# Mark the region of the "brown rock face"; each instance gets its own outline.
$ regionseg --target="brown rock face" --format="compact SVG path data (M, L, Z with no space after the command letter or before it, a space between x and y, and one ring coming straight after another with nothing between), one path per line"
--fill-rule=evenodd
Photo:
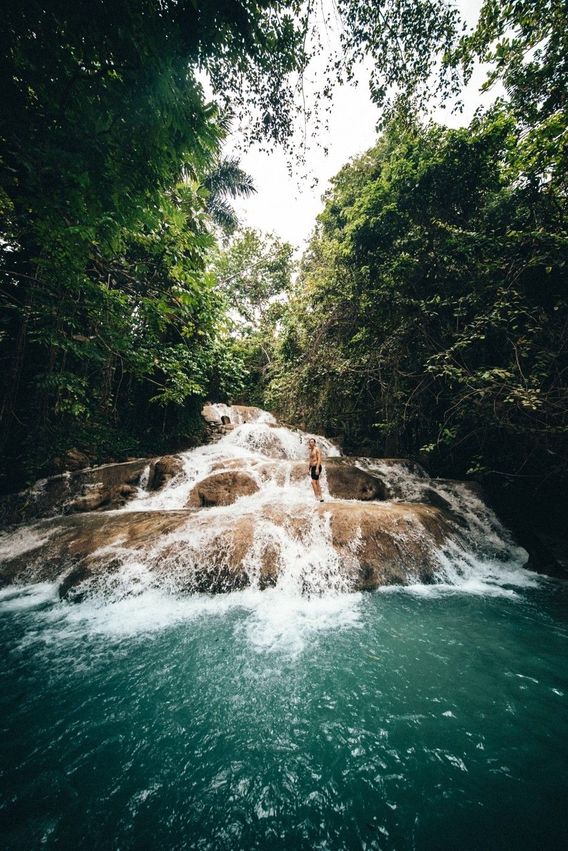
M342 499L367 501L372 500L384 500L386 496L386 488L381 479L351 464L346 464L343 459L328 459L325 464L328 487L331 496Z
M231 421L231 417L226 414L222 415L211 405L207 404L202 409L201 415L205 424L205 442L208 443L216 442L235 428L236 423ZM234 418L238 419L238 414L234 414Z
M169 511L165 512L132 512L92 513L64 516L41 521L24 530L15 532L15 536L25 535L25 541L16 548L17 554L12 556L6 551L0 563L0 585L12 583L54 581L61 577L70 569L79 564L90 573L95 569L103 572L115 564L122 550L127 552L149 547L162 535L176 529L186 521L190 511Z
M68 503L67 508L68 512L86 512L101 509L112 509L122 507L130 497L136 494L137 490L135 486L128 484L120 484L110 487L105 487L101 482L94 485L89 486L84 495L80 496Z
M0 526L31 521L69 511L85 511L117 507L125 502L128 497L137 491L134 485L138 482L150 460L143 458L121 463L113 463L53 476L39 482L27 490L0 498Z
M307 508L304 503L292 511L279 507L265 508L260 516L249 514L233 517L217 512L213 523L209 512L187 510L171 511L92 513L44 520L25 530L25 540L4 541L4 555L0 567L0 584L59 580L61 593L77 599L88 590L109 589L123 563L142 563L153 582L179 592L226 592L253 584L261 588L274 585L295 557L293 572L304 590L321 590L322 577L332 568L349 590L367 590L383 585L434 581L439 565L437 549L453 532L445 514L432 506L382 503L330 503Z
M221 418L217 411L213 406L209 405L205 405L202 409L201 415L206 422L210 424L215 425L221 424Z
M176 475L183 470L183 463L181 459L175 456L164 456L151 462L148 483L148 490L155 491L161 488Z
M439 565L436 553L437 549L451 534L451 527L443 513L434 507L418 504L371 504L363 506L352 504L334 504L331 524L333 545L337 552L347 560L350 556L353 563L353 581L357 590L367 590L386 585L433 582ZM325 512L325 506L320 506L320 513ZM354 537L354 525L358 532ZM356 557L353 561L353 551Z
M193 488L189 496L187 507L200 507L223 506L232 504L240 497L254 494L259 490L259 486L249 474L238 470L229 470L224 472L217 473L209 476Z

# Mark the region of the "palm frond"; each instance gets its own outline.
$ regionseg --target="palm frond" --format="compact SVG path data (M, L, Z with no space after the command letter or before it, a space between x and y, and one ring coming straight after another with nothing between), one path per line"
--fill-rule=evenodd
M239 162L236 158L222 158L207 174L203 180L203 184L213 195L228 196L232 198L243 197L249 197L257 191L252 177L240 167Z
M223 230L226 234L230 235L238 226L239 222L237 214L230 204L224 199L217 196L211 195L207 201L206 210L212 221Z

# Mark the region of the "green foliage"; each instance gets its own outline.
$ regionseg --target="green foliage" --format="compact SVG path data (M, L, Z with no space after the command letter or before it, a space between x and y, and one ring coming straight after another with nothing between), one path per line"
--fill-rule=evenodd
M390 115L403 102L417 108L425 107L434 98L443 99L459 91L461 79L455 65L441 62L441 57L449 55L458 42L462 27L459 14L453 3L442 0L384 0L373 3L356 0L337 0L337 10L343 25L341 37L342 57L335 60L335 65L344 71L349 79L353 75L356 64L364 60L370 67L370 88L372 99Z
M292 261L293 247L288 243L282 242L275 234L264 234L251 228L244 228L235 234L233 240L213 258L211 269L216 281L216 289L224 295L230 308L235 312L234 329L236 333L241 334L246 330L257 329L267 321L267 313L274 310L274 300L285 295L289 288L293 265Z
M208 172L203 179L202 183L208 194L206 204L206 211L212 220L226 236L232 235L239 225L238 218L229 201L239 197L248 197L256 192L252 178L240 168L238 160L234 158L220 158Z
M233 351L237 353L243 365L242 383L238 393L249 404L262 404L268 371L272 362L280 318L284 310L284 299L289 293L294 266L292 245L282 241L273 234L265 234L250 228L244 228L234 234L233 240L212 257L211 272L215 281L215 290L224 301L228 314L228 326L227 330Z
M565 449L568 403L566 383L566 196L552 184L530 179L526 163L519 163L518 126L509 112L499 107L467 129L453 130L394 119L375 147L339 172L333 181L314 236L303 259L300 275L284 316L266 399L287 419L336 433L349 448L383 454L427 452L430 464L440 473L461 474L473 471L540 481L546 476L560 480L567 475Z
M217 200L252 189L235 161L223 162L219 150L229 125L216 106L207 102L196 72L212 64L242 79L243 64L258 76L268 72L275 59L260 47L268 33L278 48L279 11L271 15L261 3L249 19L240 4L117 0L69 3L50 0L45 3L9 4L3 13L0 40L4 59L0 73L4 108L0 128L0 206L4 217L0 253L3 309L0 321L0 448L12 487L26 478L49 470L54 448L92 444L95 459L110 453L108 436L114 428L118 442L154 451L161 440L179 441L183 409L196 412L212 386L233 393L242 385L240 354L233 363L221 343L225 304L206 271L207 258L215 243L211 224ZM240 44L240 68L228 58L227 44Z
M484 88L488 89L499 79L506 90L509 107L523 133L518 144L516 161L519 172L528 178L543 181L554 180L566 187L566 174L568 163L568 142L566 136L566 128L568 121L568 105L566 95L568 88L568 6L564 0L513 0L503 3L492 0L484 0L475 30L461 39L456 48L447 54L447 62L455 67L461 65L467 78L471 73L475 59L487 63L490 70Z

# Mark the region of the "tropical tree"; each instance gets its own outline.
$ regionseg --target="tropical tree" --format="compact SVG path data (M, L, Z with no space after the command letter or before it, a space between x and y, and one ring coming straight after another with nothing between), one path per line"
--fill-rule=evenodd
M215 254L210 269L215 281L215 290L224 300L227 310L229 335L244 361L246 376L241 392L243 398L250 404L262 404L268 373L273 361L280 320L285 308L285 301L289 293L294 269L292 245L282 241L274 234L263 233L251 228L244 228L235 233L232 240Z
M524 483L532 494L537 486L557 487L567 478L566 434L568 430L566 287L566 196L552 187L520 179L515 118L499 108L461 131L394 120L376 146L344 169L334 179L285 315L266 399L287 419L338 434L353 452L420 455L438 474L481 475L489 482Z
M227 236L232 235L239 225L239 219L230 201L240 197L245 198L249 197L256 192L253 178L240 167L238 158L233 157L221 157L208 171L204 177L202 183L208 193L206 204L206 211L213 221L222 231Z

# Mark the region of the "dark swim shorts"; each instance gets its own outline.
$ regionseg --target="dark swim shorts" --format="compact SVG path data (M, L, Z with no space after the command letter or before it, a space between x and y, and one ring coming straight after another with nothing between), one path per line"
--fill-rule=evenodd
M311 479L317 481L319 478L321 474L322 470L322 466L320 463L319 467L314 466L310 466L310 471Z

